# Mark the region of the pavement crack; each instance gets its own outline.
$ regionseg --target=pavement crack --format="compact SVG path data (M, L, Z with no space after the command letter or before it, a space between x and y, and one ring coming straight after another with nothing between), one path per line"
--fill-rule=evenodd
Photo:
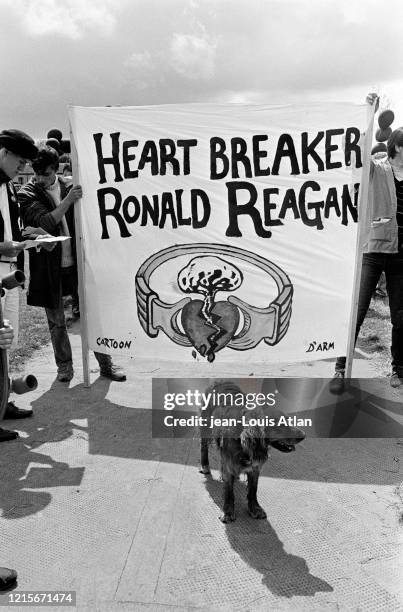
M172 526L175 516L175 512L172 512L171 520L168 528L164 546L158 571L158 577L155 586L153 596L155 597L159 584L161 574L161 570L164 559L171 530ZM189 462L189 459L192 447L192 440L190 440L188 446L188 450L187 454L186 461L183 466L182 473L179 485L177 491L175 502L175 507L178 500L179 494L181 490L185 472Z
M131 544L130 544L122 570L118 579L116 588L114 594L114 599L116 599L116 595L117 593L130 556L131 551L133 547L138 531L140 524L144 514L145 508L147 504L152 491L153 486L149 486L148 493L146 496L138 519L136 528L132 538ZM155 467L154 475L156 474L161 462L158 462ZM159 477L155 478L148 479L153 482L159 480Z

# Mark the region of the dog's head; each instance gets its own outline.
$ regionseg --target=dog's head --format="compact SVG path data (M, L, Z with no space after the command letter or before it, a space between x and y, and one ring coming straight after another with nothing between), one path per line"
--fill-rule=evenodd
M267 446L271 446L282 452L293 452L297 444L306 438L305 433L299 428L289 425L266 426L264 409L258 406L251 410L246 409L246 395L239 387L231 381L219 381L206 390L211 393L215 392L214 415L221 418L238 418L238 425L218 428L215 432L215 437L239 438L243 451L256 456L267 455ZM245 424L241 425L241 417L244 417ZM257 424L253 425L251 419Z

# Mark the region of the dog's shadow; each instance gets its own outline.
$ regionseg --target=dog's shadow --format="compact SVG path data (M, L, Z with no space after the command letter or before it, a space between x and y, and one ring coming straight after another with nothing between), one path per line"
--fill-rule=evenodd
M284 550L283 544L268 520L255 520L247 514L246 503L246 483L238 481L234 485L236 521L225 524L227 538L233 550L252 568L262 575L262 584L268 588L274 595L290 598L294 596L313 596L319 592L330 592L334 589L325 581L311 574L305 560ZM219 508L222 515L223 491L223 483L219 480L214 479L210 474L205 477L205 486L211 498Z

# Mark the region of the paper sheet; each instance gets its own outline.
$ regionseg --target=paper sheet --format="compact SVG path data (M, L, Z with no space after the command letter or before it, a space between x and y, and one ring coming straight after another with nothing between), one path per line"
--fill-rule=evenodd
M60 242L71 238L67 236L52 236L48 235L46 236L39 236L35 239L30 239L23 241L24 246L24 250L35 247L39 247L45 243L53 243Z

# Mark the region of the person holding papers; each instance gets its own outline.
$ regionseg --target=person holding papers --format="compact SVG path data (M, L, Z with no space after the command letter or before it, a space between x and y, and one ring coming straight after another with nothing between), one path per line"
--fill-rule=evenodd
M28 161L35 158L37 151L34 141L30 136L19 130L9 129L0 132L0 278L5 276L18 268L22 270L24 258L23 253L24 245L22 241L19 224L20 220L20 214L16 191L12 181L15 176L24 169ZM15 289L9 291L5 290L5 294L2 301L4 319L9 321L11 326L14 330L14 338L11 346L16 347L18 340L19 318L19 290ZM32 416L32 411L18 408L12 401L8 401L4 419L19 419Z

